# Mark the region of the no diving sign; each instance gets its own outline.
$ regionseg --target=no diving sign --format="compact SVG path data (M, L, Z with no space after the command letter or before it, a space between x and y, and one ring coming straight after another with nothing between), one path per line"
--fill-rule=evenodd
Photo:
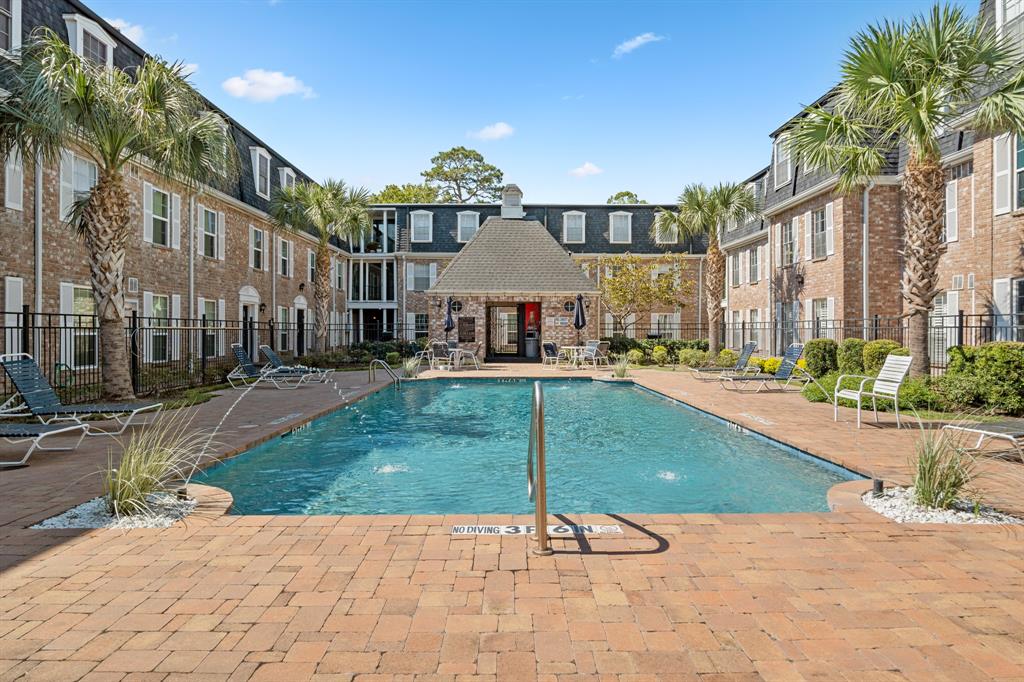
M452 527L452 535L532 535L535 531L535 525L457 525ZM600 525L592 524L582 525L564 524L562 525L548 525L548 534L552 536L579 535L590 534L622 534L620 525Z

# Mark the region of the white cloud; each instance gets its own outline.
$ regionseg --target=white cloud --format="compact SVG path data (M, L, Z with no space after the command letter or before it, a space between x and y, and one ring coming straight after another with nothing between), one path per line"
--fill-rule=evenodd
M621 43L615 47L612 56L615 58L619 58L647 44L664 40L665 36L657 35L652 32L645 32Z
M118 18L105 18L105 21L122 33L128 39L137 44L141 45L145 38L145 31L141 25L132 24L124 19Z
M466 134L470 137L482 140L496 140L508 137L514 134L515 130L512 126L505 122L500 121L484 127L476 131L471 131Z
M314 98L316 94L311 87L304 84L301 80L278 71L269 71L262 69L249 69L241 76L234 76L226 80L222 84L223 89L229 94L235 97L243 98L258 102L271 102L282 96L295 95L300 95L305 99Z
M199 65L196 63L184 63L182 66L183 70L183 76L188 77L195 75L199 70Z
M588 161L580 166L569 171L569 174L576 177L584 177L596 175L603 173L603 169Z

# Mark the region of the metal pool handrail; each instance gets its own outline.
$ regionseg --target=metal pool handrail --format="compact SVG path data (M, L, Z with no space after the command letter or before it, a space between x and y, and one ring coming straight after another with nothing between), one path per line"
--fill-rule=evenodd
M527 484L529 499L535 502L535 535L538 546L532 551L538 555L552 555L553 551L550 546L547 530L545 434L544 427L544 402L541 382L534 382L527 464ZM536 478L534 474L534 455L536 451L537 469Z
M368 370L368 382L372 384L375 380L375 368L377 364L383 367L391 379L397 390L401 388L401 380L388 363L378 358L371 361Z

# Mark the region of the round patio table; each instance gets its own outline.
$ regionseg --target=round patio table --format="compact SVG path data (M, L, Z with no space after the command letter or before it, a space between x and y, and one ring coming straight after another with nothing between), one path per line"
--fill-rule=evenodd
M586 350L587 346L562 346L561 350L565 351L568 357L571 369L577 369L581 367L581 361Z

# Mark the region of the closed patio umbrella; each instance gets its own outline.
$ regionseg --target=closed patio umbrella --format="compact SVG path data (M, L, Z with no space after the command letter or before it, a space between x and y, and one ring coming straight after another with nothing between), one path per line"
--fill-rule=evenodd
M448 339L448 335L455 327L452 311L453 303L453 298L449 296L446 301L446 314L444 324L444 329L446 336L446 342Z
M587 322L584 307L584 300L582 294L578 294L576 298L573 325L577 331L577 342L579 342L579 332L586 327Z

